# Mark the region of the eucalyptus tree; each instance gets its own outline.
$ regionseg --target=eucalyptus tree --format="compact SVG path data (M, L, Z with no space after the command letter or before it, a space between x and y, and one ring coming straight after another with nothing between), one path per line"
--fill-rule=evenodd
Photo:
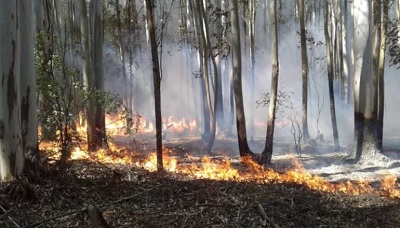
M90 42L91 36L90 37L89 26L88 12L87 7L86 0L80 0L80 9L81 13L80 24L81 35L82 57L82 68L83 80L87 93L89 93L95 90L94 77L92 67L92 63ZM97 146L95 118L96 105L94 99L89 99L86 106L86 124L86 128L88 147L89 150L95 150Z
M329 92L330 104L331 120L334 142L334 150L337 151L340 149L338 133L336 116L335 101L334 90L333 86L334 76L334 71L333 50L332 37L329 33L333 34L329 30L329 22L333 22L328 18L331 18L332 12L332 2L327 0L325 6L324 32L325 36L326 48L327 64L328 82Z
M17 1L1 0L0 15L0 28L2 32L0 36L0 70L1 74L0 97L0 177L1 181L13 179L22 173L24 161L21 128L21 84L20 63L21 57L19 36L18 5Z
M387 1L382 1L374 0L373 3L374 26L373 35L374 40L373 59L374 75L373 80L373 84L376 89L376 92L374 97L375 111L377 120L376 125L377 149L382 150L383 132L384 106L385 97L384 82L385 57L386 55L387 31L388 21L388 13L389 5Z
M300 41L301 49L302 83L302 130L304 140L305 140L309 139L308 120L308 61L307 46L307 42L305 22L305 0L299 0L298 5L299 3L299 10L298 8L299 13L300 27Z
M354 3L345 0L342 4L343 8L342 21L343 23L342 28L342 32L343 32L342 36L344 36L343 43L343 78L346 80L344 90L344 100L349 104L352 100L352 87L353 77L352 73L353 69L353 57L352 59L353 53L352 49L353 39L353 24L352 15L353 9L352 4Z
M246 122L245 118L243 98L242 85L242 72L241 49L240 45L241 45L240 31L238 9L238 1L234 0L230 0L230 11L232 30L232 80L234 88L234 91L236 119L237 134L238 140L239 152L241 157L248 156L254 157L254 155L250 149L248 144L246 128Z
M355 129L353 150L351 156L357 161L363 158L368 158L373 157L377 150L377 140L375 132L376 120L376 114L374 111L375 102L374 95L376 92L376 88L373 84L373 70L372 41L372 5L370 1L358 0L354 0L354 13L353 19L354 19L354 32L354 73L354 128Z
M158 52L158 48L154 23L153 9L154 7L152 0L145 0L146 16L146 20L149 39L151 50L152 67L153 83L154 90L155 108L156 131L157 163L157 171L163 171L163 164L162 143L162 126L161 103L161 95L160 84L161 84L160 65Z
M271 58L272 66L271 87L269 107L267 127L266 140L265 147L262 153L261 160L261 164L269 164L271 161L273 149L273 142L275 125L277 96L279 73L278 35L277 15L276 11L277 5L276 6L277 0L271 0L270 3L269 9L271 27L270 31L271 37Z
M132 98L129 93L130 88L128 88L132 85L129 83L125 65L126 64L125 55L126 55L123 41L122 24L120 5L120 4L119 0L116 0L115 5L116 15L117 25L118 35L117 33L118 47L122 64L121 65L121 69L122 73L123 81L125 84L123 98L125 102L126 110L126 125L126 133L131 133L132 117Z
M21 1L18 5L18 17L20 28L19 26L20 34L19 32L20 40L20 49L24 50L24 54L20 55L20 63L21 91L21 120L22 140L24 151L29 150L34 151L38 151L38 124L37 101L36 78L34 63L34 24L32 23L33 19L33 1Z
M202 4L201 4L200 0L190 1L189 2L193 18L195 38L198 47L197 56L198 63L199 67L199 75L201 78L201 91L202 105L204 128L202 138L208 141L210 137L211 133L211 120L212 110L211 93L209 80L208 67L208 60L207 56L208 54L208 50L206 47L206 39L204 36L204 31L203 27L204 23L201 11Z
M254 100L255 88L255 67L256 63L255 52L255 35L256 13L256 1L254 0L248 0L248 4L247 2L248 7L247 12L248 10L248 20L247 18L248 26L249 50L250 68L250 110L252 110L251 114L250 115L250 123L251 134L250 136L252 141L254 136L255 125L254 120L255 120L254 115L255 104Z
M103 5L102 1L92 0L91 5L91 14L92 26L91 30L93 33L91 39L92 43L91 45L92 49L93 71L95 80L94 81L96 92L104 92L104 77L103 50L104 40L103 17ZM96 146L101 147L106 141L105 114L104 107L99 100L96 100L95 118Z

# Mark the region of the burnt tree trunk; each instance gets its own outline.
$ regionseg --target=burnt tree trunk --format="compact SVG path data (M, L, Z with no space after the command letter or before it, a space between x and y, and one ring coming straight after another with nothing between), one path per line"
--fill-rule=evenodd
M147 20L148 31L151 50L152 65L153 77L154 95L155 103L155 111L156 131L157 163L157 171L159 172L163 171L163 164L162 143L162 127L161 104L161 92L160 87L161 81L160 68L158 54L158 49L156 37L155 30L153 15L153 6L151 0L145 0Z

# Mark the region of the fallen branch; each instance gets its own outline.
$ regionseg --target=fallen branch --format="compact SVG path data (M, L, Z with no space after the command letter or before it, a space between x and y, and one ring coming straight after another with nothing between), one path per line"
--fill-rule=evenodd
M2 216L7 216L7 217L15 226L16 227L21 227L11 218L13 217L8 216L8 213L12 210L7 210L9 211L5 210L5 209L4 207L0 205L0 207L3 211L5 213L1 216L4 217Z
M263 225L266 226L265 221L267 221L272 227L276 228L280 228L273 220L273 219L268 217L264 209L260 203L258 203L258 209L259 213L263 220Z
M56 219L68 216L74 214L88 212L89 215L89 207L90 206L93 207L93 205L90 205L83 208L68 212L63 214L57 215L52 217L35 223L34 223L23 227L25 228L36 227L44 224ZM96 208L101 208L122 202L136 197L149 192L155 189L161 185L157 185L153 187L143 191L143 192L138 193L128 197L125 197L121 199L108 203L100 205Z

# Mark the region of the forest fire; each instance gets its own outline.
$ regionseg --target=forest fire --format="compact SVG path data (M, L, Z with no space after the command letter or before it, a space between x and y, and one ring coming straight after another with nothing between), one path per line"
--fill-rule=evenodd
M176 120L176 118L172 116L168 116L170 117L164 119L163 122L167 124L164 124L163 129L176 133L181 134L179 133L183 133L187 131L192 131L197 129L197 127L196 120L193 119L183 118L179 120Z
M381 177L381 188L373 188L369 180L348 181L339 183L332 183L319 176L308 173L294 158L293 163L296 167L281 173L274 170L265 168L259 165L250 159L243 159L245 170L242 171L241 168L235 168L227 157L220 160L216 160L206 156L201 158L199 162L193 162L189 165L180 165L176 158L170 157L171 151L164 152L165 169L174 173L184 174L197 179L228 180L264 183L274 183L299 184L313 190L330 193L340 193L352 195L371 194L377 194L393 198L400 198L400 185L396 183L397 177L393 175L389 175ZM156 155L152 152L147 158L144 163L137 163L143 168L149 171L156 171Z
M375 187L367 180L350 181L335 183L330 182L320 176L311 174L304 169L295 156L291 157L291 163L293 167L281 172L261 166L249 158L242 159L240 165L227 157L219 158L205 156L200 158L188 156L182 157L175 156L173 150L164 148L163 153L164 169L168 172L185 176L194 179L226 180L244 182L253 182L263 184L269 184L276 183L301 185L313 190L330 193L340 193L352 195L371 194L376 194L387 197L396 198L400 198L400 186L397 182L397 177L393 175L382 176L380 187ZM131 151L124 147L108 142L108 148L89 153L85 147L77 146L71 151L71 160L92 160L106 164L131 165L142 168L148 171L153 172L157 171L157 160L155 152L148 154L147 157L140 159L137 152ZM123 123L123 119L119 118L115 119L109 118L107 128L110 133L116 135L122 133ZM195 127L195 121L175 121L169 117L168 122L178 128L171 129L178 132L183 132L184 129ZM40 147L55 154L57 145L43 142ZM78 128L79 133L83 135L84 129ZM53 156L56 160L58 156ZM184 125L187 123L191 125Z

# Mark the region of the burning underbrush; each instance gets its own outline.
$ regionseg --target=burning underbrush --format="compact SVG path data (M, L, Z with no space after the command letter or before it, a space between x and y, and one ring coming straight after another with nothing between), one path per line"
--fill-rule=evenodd
M109 140L109 148L87 153L85 146L76 145L71 150L71 157L69 175L54 175L55 169L50 170L40 183L29 181L33 178L22 179L10 184L0 185L0 193L8 196L0 201L5 216L0 216L0 227L91 227L100 217L114 227L379 227L397 227L400 222L399 186L395 176L382 176L380 183L363 180L359 181L330 182L320 176L312 174L301 165L302 161L293 156L290 166L280 166L276 164L274 168L265 168L248 159L239 160L228 156L193 156L199 154L195 148L185 144L183 151L176 146L166 145L163 151L165 173L160 174L156 172L156 157L151 144L143 151L123 144L128 138L116 137L113 143ZM50 161L57 162L58 148L54 143L42 142L40 146ZM11 198L10 192L21 193L25 193L25 198ZM97 217L92 217L94 211Z
M177 177L192 179L202 179L232 181L243 182L251 182L261 184L296 184L307 187L312 190L329 193L340 193L352 195L374 194L392 198L400 198L400 186L395 175L382 175L378 184L376 180L362 180L338 182L330 182L322 177L311 173L304 169L296 157L292 156L291 161L292 165L288 168L284 168L274 169L261 166L249 158L240 159L241 161L227 157L211 157L209 156L197 157L186 155L175 156L173 149L164 148L163 152L164 168L167 172ZM76 147L72 150L71 157L72 160L90 160L102 163L106 165L111 165L135 167L144 169L150 172L157 171L156 154L153 152L145 156L137 152L133 152L123 147L110 143L109 149L102 149L93 153L86 152L84 148Z

